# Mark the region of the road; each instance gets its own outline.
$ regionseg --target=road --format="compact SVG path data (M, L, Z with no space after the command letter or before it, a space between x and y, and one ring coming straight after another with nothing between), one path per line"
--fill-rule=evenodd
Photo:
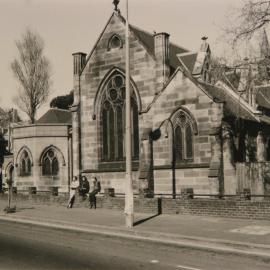
M266 261L258 258L250 258L228 254L219 254L212 252L208 252L183 248L172 247L139 241L127 240L109 237L48 228L34 225L28 225L12 222L0 221L0 270L29 270L48 269L52 270L56 269L75 270L101 270L105 269L130 270L144 269L149 270L153 269L168 270L172 269L185 270L246 270L269 269L270 265L270 261Z

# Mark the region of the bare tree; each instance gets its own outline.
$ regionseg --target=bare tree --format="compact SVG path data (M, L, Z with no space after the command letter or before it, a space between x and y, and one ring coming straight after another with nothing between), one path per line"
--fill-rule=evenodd
M224 29L226 34L228 34L233 42L234 43L240 40L250 39L258 30L267 25L270 21L270 0L244 0L243 4L240 8L236 9L236 12L230 12L228 19L230 22Z
M42 39L38 34L34 32L29 29L28 28L22 36L21 40L16 41L16 46L18 50L19 54L19 58L14 60L11 64L12 72L13 70L14 75L19 82L20 86L18 96L16 96L14 100L17 105L21 110L27 114L32 124L35 122L35 118L38 108L46 102L50 92L50 83L51 85L50 76L51 78L50 65L48 59L44 56L43 52L44 48L44 43Z

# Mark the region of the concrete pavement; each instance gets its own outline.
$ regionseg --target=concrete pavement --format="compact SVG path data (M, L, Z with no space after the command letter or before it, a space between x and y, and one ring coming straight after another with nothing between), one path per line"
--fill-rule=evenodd
M270 259L270 221L234 219L210 217L205 217L182 215L165 215L153 216L145 214L135 213L135 226L131 229L125 228L125 218L123 212L103 209L96 209L78 208L68 209L62 206L30 205L26 202L17 206L17 212L10 214L6 214L2 210L0 216L0 220L5 220L29 224L34 224L42 226L47 226L56 228L104 235L114 237L120 237L139 240L156 242L162 244L193 248L253 256L261 256ZM5 209L6 203L0 200L0 209Z

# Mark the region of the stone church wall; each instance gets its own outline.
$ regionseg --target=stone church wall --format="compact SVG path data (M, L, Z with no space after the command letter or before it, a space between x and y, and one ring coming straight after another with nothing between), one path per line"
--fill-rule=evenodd
M145 129L161 129L161 137L153 143L153 149L155 193L166 193L171 189L172 169L172 155L171 138L164 138L164 126L162 122L171 117L177 109L183 108L190 112L196 123L198 132L194 137L194 160L188 164L176 164L176 175L177 191L185 187L192 187L198 193L216 193L218 188L217 179L214 184L209 182L207 171L209 170L211 160L212 142L209 132L213 124L212 117L214 113L212 100L196 85L179 70L167 86L162 84L162 73L158 70L156 58L149 51L134 35L131 30L130 47L131 79L134 84L138 105L141 112L139 116L139 132L141 138ZM125 64L125 47L108 50L108 43L111 36L116 33L124 43L124 37L125 33L124 24L118 16L114 15L109 22L93 50L87 63L80 76L80 94L77 87L75 95L80 95L80 117L81 131L80 138L82 151L81 156L81 172L88 177L97 176L105 187L113 187L118 192L123 192L125 175L124 168L124 162L105 164L101 162L102 145L100 136L101 126L100 111L101 93L106 80L114 69L124 74ZM134 181L138 187L137 173L134 172ZM133 164L134 171L138 171L138 164Z
M94 174L104 182L104 186L113 186L118 192L123 192L123 182L125 178L125 174L124 170L119 168L125 164L115 165L105 164L103 167L100 162L102 149L100 148L101 140L99 136L100 132L100 117L99 113L100 107L98 102L99 94L102 89L102 86L107 74L115 67L124 73L125 67L125 43L121 49L112 49L108 51L107 46L110 38L115 32L124 42L125 36L125 30L124 25L118 17L114 16L102 35L100 40L95 48L89 61L82 73L81 78L81 133L82 155L82 172L88 177ZM139 98L137 102L140 109L144 110L152 100L160 84L157 82L154 58L134 35L131 31L130 45L131 71L130 69L132 79L138 92ZM119 173L113 173L118 168ZM137 172L134 172L134 178L136 178ZM95 120L92 119L93 114L95 114ZM95 109L95 100L96 102L96 112Z
M218 124L212 117L216 112L216 106L213 106L213 102L207 95L180 72L178 72L171 82L166 88L151 109L148 117L153 117L153 130L160 126L161 135L159 139L153 142L153 155L155 174L154 172L155 193L172 193L172 179L173 175L172 162L173 143L172 138L172 125L166 119L170 119L174 112L181 108L187 110L192 116L196 122L197 126L197 134L193 134L193 160L189 161L184 161L180 163L175 162L175 170L176 192L180 193L182 188L193 188L194 193L203 194L207 194L218 193L218 185L213 186L209 181L208 175L212 154L211 137L209 133L213 126Z

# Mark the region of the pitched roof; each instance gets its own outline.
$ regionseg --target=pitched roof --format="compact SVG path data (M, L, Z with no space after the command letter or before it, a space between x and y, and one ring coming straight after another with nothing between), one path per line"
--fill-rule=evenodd
M239 101L241 100L237 98L229 93L226 89L219 87L215 86L217 85L208 84L204 82L198 80L198 84L212 97L214 101L218 101L226 103L225 104L225 109L228 113L246 120L254 121L258 122L258 119L248 106L244 106L242 102Z
M36 121L36 124L64 124L71 125L72 121L71 122L72 117L71 112L67 110L64 110L55 108L51 108L42 116Z
M152 55L155 55L154 39L154 35L135 26L134 25L130 25L130 28L131 30L135 35L144 45L149 51ZM174 69L176 69L179 65L180 64L178 58L177 59L177 54L180 54L188 52L188 50L182 47L170 42L169 45L169 54L170 66Z
M194 67L194 66L196 62L197 56L199 54L195 53L185 53L181 55L178 55L178 56L186 67L192 74Z
M139 40L145 47L152 56L156 55L155 54L154 41L154 35L133 25L129 24L130 29ZM170 42L169 47L169 53L170 65L173 71L180 65L179 61L176 55L188 52L188 50L182 47L177 45ZM89 55L87 57L84 68L86 66L94 51L98 43L105 31L108 25L113 17L116 16L125 24L126 20L125 19L120 13L118 14L114 12L109 19L106 24L103 30L99 36ZM85 69L83 68L81 72Z

